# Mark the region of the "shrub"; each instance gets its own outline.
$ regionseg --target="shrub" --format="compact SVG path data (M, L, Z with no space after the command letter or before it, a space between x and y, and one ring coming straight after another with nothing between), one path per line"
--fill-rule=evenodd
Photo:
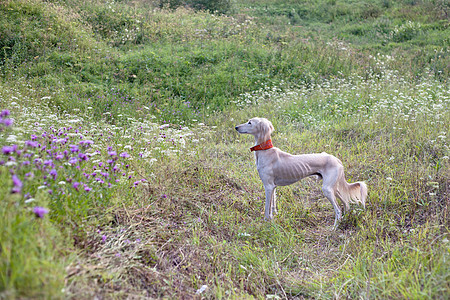
M215 12L216 11L223 14L228 13L231 9L231 0L160 0L160 7L168 7L173 9L182 6L186 6L191 7L197 10L207 10L211 12Z
M420 33L422 29L420 23L418 23L409 21L400 26L396 26L391 32L390 35L392 40L396 42L404 42L410 40Z

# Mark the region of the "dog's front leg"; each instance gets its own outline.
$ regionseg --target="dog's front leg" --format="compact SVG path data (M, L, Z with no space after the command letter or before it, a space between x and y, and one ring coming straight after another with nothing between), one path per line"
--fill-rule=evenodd
M272 202L275 191L275 185L274 185L269 184L264 186L265 190L266 199L265 206L265 219L267 220L271 220L273 219Z
M271 207L272 215L274 216L278 213L277 209L276 200L276 188L274 188L272 195Z

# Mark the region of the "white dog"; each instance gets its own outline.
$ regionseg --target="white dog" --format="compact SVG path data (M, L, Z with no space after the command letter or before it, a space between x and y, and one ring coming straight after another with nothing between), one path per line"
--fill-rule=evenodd
M257 170L265 188L266 199L265 206L265 218L270 221L277 212L275 190L276 186L284 186L292 184L306 177L315 175L324 180L322 189L324 194L334 207L335 215L334 227L336 227L342 216L341 210L336 201L336 196L345 204L344 211L349 209L349 202L360 203L365 207L365 200L367 196L367 185L363 182L347 183L344 176L344 167L339 159L324 152L317 154L292 155L282 151L272 145L271 138L271 134L274 128L270 121L264 118L253 118L246 123L234 127L238 132L244 134L252 134L255 138L255 146L249 149L255 152Z

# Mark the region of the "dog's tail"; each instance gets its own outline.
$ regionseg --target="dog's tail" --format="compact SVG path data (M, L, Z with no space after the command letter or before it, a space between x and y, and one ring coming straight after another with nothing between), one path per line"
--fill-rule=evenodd
M344 203L347 210L349 210L349 203L355 203L362 204L365 209L365 202L368 194L368 190L365 182L360 181L353 183L347 183L344 174L343 170L342 170L337 183L337 192L338 196Z

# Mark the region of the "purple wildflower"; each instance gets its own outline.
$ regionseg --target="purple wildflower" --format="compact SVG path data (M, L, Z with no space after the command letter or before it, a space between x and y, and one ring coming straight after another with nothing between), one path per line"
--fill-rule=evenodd
M10 115L10 111L8 109L4 109L4 110L0 112L0 117L5 117L9 115Z
M74 187L77 191L80 184L79 182L74 182L72 186L73 186L73 189Z
M14 174L12 177L14 187L13 187L11 192L14 193L20 193L23 185L20 179Z
M106 235L102 235L102 242L105 243L107 238L107 236Z
M108 151L108 155L111 156L116 156L117 154L117 152L115 151Z
M53 178L55 180L57 176L57 172L56 169L52 169L49 173L49 176L50 174Z
M124 152L120 154L120 157L127 158L131 156L126 152Z
M79 153L78 157L82 160L84 160L84 161L88 160L88 156L87 155L83 153Z
M78 161L79 160L75 157L73 157L69 159L69 163L74 164L76 164Z
M49 211L48 209L41 207L37 206L33 208L33 211L36 216L37 217L42 219Z
M2 123L7 127L11 126L13 124L13 120L11 119L3 119L2 121L1 119L1 123Z
M3 154L7 155L13 153L15 149L14 148L13 146L4 146L2 149Z
M167 198L167 196L168 195L164 194L160 197L165 198Z
M69 145L70 149L71 152L74 153L79 151L79 147L76 145Z
M35 148L36 147L38 146L38 142L32 141L26 141L25 145L31 147Z
M79 144L82 145L91 145L95 143L91 140L82 140L84 141L80 141Z
M84 189L86 192L89 192L93 189L91 188L87 186L86 185Z

